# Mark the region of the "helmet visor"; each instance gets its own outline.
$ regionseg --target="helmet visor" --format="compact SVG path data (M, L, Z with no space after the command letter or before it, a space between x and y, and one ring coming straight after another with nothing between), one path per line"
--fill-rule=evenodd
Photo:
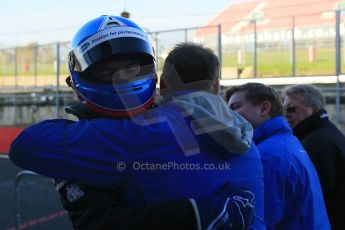
M145 78L149 76L154 78L156 77L155 70L155 66L152 62L152 58L148 56L144 56L140 57L136 58L131 58L119 57L111 59L95 65L80 74L80 81L86 84L97 85L115 85L125 84Z

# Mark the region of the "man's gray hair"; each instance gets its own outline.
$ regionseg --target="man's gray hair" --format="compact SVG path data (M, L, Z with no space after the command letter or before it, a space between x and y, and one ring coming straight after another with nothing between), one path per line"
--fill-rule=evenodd
M304 105L309 106L315 107L319 109L323 109L326 105L324 96L322 94L321 90L318 88L312 85L304 84L299 84L295 85L289 86L283 89L282 94L283 92L283 97L288 96L297 97L301 99Z

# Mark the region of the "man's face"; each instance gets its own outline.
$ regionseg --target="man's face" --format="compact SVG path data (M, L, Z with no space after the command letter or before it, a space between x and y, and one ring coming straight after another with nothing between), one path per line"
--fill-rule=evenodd
M307 106L302 102L301 97L295 96L285 96L283 103L284 114L287 120L291 127L292 128L296 127L299 123L314 113L315 110L311 106Z
M229 108L237 112L245 118L253 127L254 128L258 127L264 120L261 116L261 106L259 105L253 105L250 101L246 100L245 95L246 91L238 91L233 94L230 98L228 102L228 104Z
M140 70L140 65L138 61L136 60L126 59L122 59L124 60L110 60L103 63L101 63L95 66L90 72L92 77L96 78L100 82L106 83L115 84L127 83L131 81L136 80L136 77Z

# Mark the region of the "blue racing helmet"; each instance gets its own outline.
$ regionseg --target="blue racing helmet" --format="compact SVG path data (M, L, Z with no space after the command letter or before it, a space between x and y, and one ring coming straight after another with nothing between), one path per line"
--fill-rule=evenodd
M121 117L135 115L142 112L151 106L154 100L157 78L156 76L154 55L151 43L146 33L135 23L125 18L114 16L103 15L88 22L80 28L71 42L71 50L68 57L68 67L70 72L71 82L73 88L77 94L79 99L91 110L102 115L113 117ZM130 72L135 75L119 81L118 75L113 72L106 71L111 78L106 80L102 79L101 75L104 74L98 72L97 67L104 63L116 63L124 60L129 60L131 68L134 64L136 71Z

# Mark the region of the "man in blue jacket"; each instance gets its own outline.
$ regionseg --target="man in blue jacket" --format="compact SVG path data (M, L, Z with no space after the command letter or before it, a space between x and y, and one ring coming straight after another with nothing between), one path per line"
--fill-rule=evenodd
M152 50L146 34L134 23L126 19L109 16L103 16L91 21L81 28L72 41L72 50L69 56L69 68L71 75L71 84L83 104L83 108L97 115L92 119L83 119L78 122L60 119L44 121L25 130L11 145L10 158L19 166L59 180L58 188L69 186L69 181L82 183L100 188L116 191L123 198L123 202L130 205L144 200L150 202L175 200L182 198L210 196L228 183L245 187L255 195L255 217L253 228L263 229L263 192L262 169L258 152L251 142L252 132L250 125L242 118L229 110L218 94L219 86L219 63L212 51L197 45L187 44L176 47L168 56L163 72L165 98L159 108L149 109L153 102L156 80ZM252 200L242 196L233 196L223 204L225 210L216 218L209 222L200 222L203 216L196 215L198 228L218 228L226 223L237 224L230 219L239 211L234 208L228 217L229 205L238 203L238 208L253 207ZM74 182L66 194L66 200L73 200L83 196L85 192ZM196 214L200 207L194 198L190 200ZM117 119L123 116L127 119ZM242 224L237 227L247 227Z
M226 99L230 108L245 117L252 125L254 129L254 134L253 139L257 146L261 154L264 170L265 192L265 221L267 229L319 229L330 229L319 180L316 172L306 152L296 137L292 135L291 129L283 116L282 102L278 93L272 88L259 83L248 83L243 85L231 87L226 93Z

